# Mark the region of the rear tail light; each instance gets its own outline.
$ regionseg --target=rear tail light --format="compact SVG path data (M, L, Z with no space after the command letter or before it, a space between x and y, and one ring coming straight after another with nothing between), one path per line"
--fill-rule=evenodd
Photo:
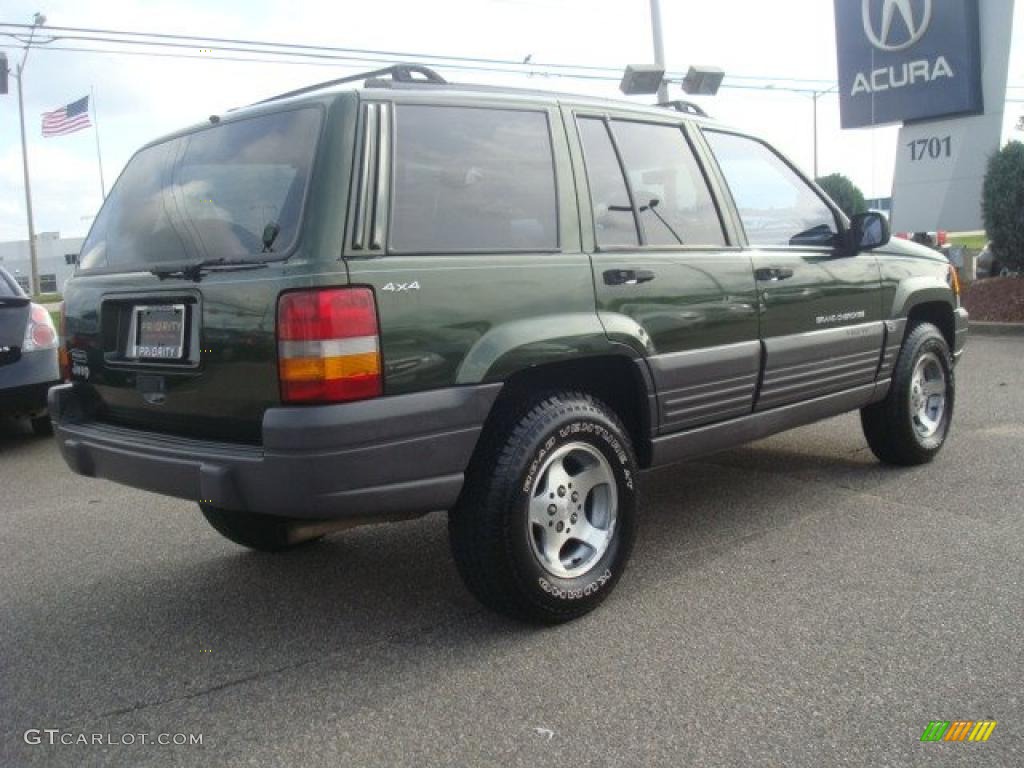
M30 307L30 314L22 347L22 352L30 352L58 348L58 337L57 332L49 313L43 306L32 303Z
M382 382L378 324L374 297L371 289L362 287L291 292L281 295L277 319L279 370L282 401L292 403L312 403L341 402L371 398L382 394Z

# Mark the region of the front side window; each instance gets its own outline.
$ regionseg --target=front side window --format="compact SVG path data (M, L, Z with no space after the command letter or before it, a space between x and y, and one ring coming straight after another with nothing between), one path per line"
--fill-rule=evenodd
M414 105L400 105L396 108L393 206L389 248L395 252L558 251L558 221L552 145L546 113L535 111Z
M775 153L759 141L741 136L713 131L704 132L728 184L745 229L749 244L755 246L805 246L830 247L836 242L837 222L833 212L813 189Z
M621 152L647 245L674 245L719 246L725 244L724 232L704 176L688 143L679 126L612 120L612 128Z

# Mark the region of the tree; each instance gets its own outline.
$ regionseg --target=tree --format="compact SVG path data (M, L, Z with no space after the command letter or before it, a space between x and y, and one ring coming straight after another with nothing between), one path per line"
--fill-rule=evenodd
M1012 141L990 158L984 184L982 205L985 227L999 261L1013 269L1024 270L1024 143Z
M816 180L819 185L849 218L867 210L865 199L860 189L847 177L838 173L834 173Z

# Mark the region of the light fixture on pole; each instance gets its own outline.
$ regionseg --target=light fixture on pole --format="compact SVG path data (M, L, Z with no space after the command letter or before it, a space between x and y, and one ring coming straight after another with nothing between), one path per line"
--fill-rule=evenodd
M641 95L658 93L664 82L665 70L663 66L657 65L628 65L625 70L624 75L619 87L622 92L627 95Z
M724 71L720 68L708 66L691 66L682 82L683 91L690 95L716 95L724 79Z

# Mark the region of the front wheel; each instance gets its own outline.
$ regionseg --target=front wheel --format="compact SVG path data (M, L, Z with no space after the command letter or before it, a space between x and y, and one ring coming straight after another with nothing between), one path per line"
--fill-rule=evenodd
M942 448L951 426L955 397L955 383L952 359L947 342L937 327L923 322L911 330L901 349L894 371L889 392L885 399L861 410L862 427L870 448L880 461L894 465L913 466L930 462Z
M619 419L606 405L583 393L561 392L538 400L517 415L509 414L487 439L470 469L464 494L449 518L449 532L455 562L470 591L489 608L525 621L553 624L577 618L596 608L612 590L625 568L635 537L635 487L637 470L631 442Z

